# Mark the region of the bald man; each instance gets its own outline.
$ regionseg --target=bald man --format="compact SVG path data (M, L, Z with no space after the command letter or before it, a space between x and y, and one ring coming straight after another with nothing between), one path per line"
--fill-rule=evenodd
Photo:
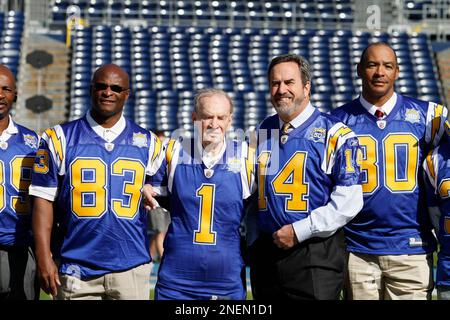
M331 112L356 133L363 151L361 164L364 205L362 210L345 228L347 248L350 253L348 262L349 276L349 297L353 299L409 299L430 299L433 286L432 263L432 253L437 246L427 211L422 180L423 173L422 164L428 152L438 144L443 133L447 109L441 105L404 96L394 91L394 84L400 72L395 51L386 43L373 43L364 50L356 70L362 81L362 93L360 97Z
M30 204L28 194L28 190L31 180L31 172L38 144L38 137L36 133L14 122L10 116L10 112L17 95L14 76L6 66L0 65L0 300L21 299L33 300L39 297L39 287L37 283L35 258L32 250L31 219Z
M149 300L150 288L150 268L149 241L146 230L147 224L147 214L141 205L141 190L147 177L155 173L161 162L161 143L154 134L123 117L123 109L130 92L128 74L117 65L109 64L101 67L94 73L90 89L91 109L80 119L48 129L43 133L33 170L30 192L35 198L33 213L33 225L39 274L42 289L57 299L129 299ZM58 225L56 238L61 240L53 249L50 244L52 228L54 224ZM59 257L59 268L54 261L55 257Z

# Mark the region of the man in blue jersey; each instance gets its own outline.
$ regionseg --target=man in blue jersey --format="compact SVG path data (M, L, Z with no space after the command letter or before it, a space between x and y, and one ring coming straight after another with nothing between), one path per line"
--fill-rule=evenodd
M6 66L0 65L0 300L9 300L26 299L31 300L39 298L39 287L36 275L36 264L32 247L31 220L31 209L28 194L28 190L31 180L31 172L38 144L38 137L36 133L15 123L10 116L10 112L17 95L13 73Z
M109 64L96 69L91 84L92 108L80 119L48 129L43 134L34 165L30 193L35 196L33 215L33 224L39 273L43 290L59 299L149 299L150 283L150 268L149 241L147 233L147 214L141 203L141 193L145 180L156 171L160 164L161 143L155 135L123 117L123 109L130 92L128 74L117 65ZM57 252L51 252L50 237L54 220L61 239ZM59 271L52 256L59 258Z
M254 299L278 299L289 300L312 299L338 299L344 282L345 272L345 248L342 227L356 215L362 207L362 192L360 182L360 169L357 163L358 140L351 130L336 119L317 110L310 102L311 75L308 62L302 57L295 55L282 55L273 59L268 70L271 101L278 113L263 120L257 130L258 218L259 235L250 248L250 259L252 287Z
M443 133L447 110L444 106L407 97L394 91L394 84L400 72L395 52L389 45L382 43L375 43L368 46L363 52L357 68L358 75L362 80L362 93L360 97L331 112L354 131L358 136L362 150L361 168L363 179L364 207L355 219L345 227L347 247L349 254L348 266L349 270L349 282L348 293L350 299L429 299L433 288L432 269L432 253L436 247L435 237L432 233L423 190L423 174L421 165L430 149L437 145Z
M254 183L254 152L245 142L226 139L225 135L231 124L233 109L232 99L224 91L216 89L205 89L198 92L195 98L193 116L196 128L193 139L174 139L169 141L161 168L152 180L153 188L159 195L169 195L171 222L164 243L164 253L159 270L154 299L161 300L175 299L189 300L242 299L246 298L244 264L240 247L240 236L239 227L244 215L244 200L250 196ZM146 198L151 198L151 189L145 189L149 194Z
M439 300L450 300L450 126L447 121L446 126L447 133L446 138L442 138L440 145L429 153L423 165L426 175L427 185L431 198L434 198L434 202L429 209L432 216L432 221L437 234L440 245L440 250L438 256L436 278L437 296Z

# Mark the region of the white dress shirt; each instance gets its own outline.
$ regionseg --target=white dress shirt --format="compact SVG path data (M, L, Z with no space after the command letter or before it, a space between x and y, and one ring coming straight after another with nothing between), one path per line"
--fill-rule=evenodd
M378 107L368 102L361 94L359 100L363 107L371 114L375 116L375 110L379 110L383 111L384 115L382 119L386 118L390 113L396 104L397 100L397 94L394 92L393 94L385 104L380 107Z

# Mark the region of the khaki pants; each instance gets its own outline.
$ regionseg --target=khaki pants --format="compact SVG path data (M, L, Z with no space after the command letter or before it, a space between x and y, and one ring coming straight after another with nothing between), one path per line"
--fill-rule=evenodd
M58 293L55 299L58 300L150 300L150 277L151 267L149 263L121 272L115 272L91 279L87 280L82 280L76 277L65 274L59 274L61 285L58 289Z
M432 254L404 255L373 255L354 253L349 253L348 266L349 271L348 288L348 298L354 300L430 300L433 287L432 262Z

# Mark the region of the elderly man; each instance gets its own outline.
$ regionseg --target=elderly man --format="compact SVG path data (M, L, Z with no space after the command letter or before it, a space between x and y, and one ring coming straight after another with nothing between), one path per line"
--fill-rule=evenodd
M164 244L164 252L156 285L155 298L159 300L174 299L188 300L245 299L246 293L243 276L244 264L240 246L240 237L239 228L244 215L244 200L251 195L254 184L254 151L243 142L226 139L225 135L231 124L233 109L232 101L226 92L216 89L206 89L198 92L195 98L195 108L192 115L198 134L191 139L170 140L167 147L165 160L158 174L154 176L152 183L155 192L169 195L171 221ZM151 190L146 188L147 198L151 198Z

